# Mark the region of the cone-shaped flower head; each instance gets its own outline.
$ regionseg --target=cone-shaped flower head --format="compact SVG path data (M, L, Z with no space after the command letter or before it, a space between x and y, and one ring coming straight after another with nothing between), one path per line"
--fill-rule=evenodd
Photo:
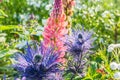
M80 54L87 53L89 50L90 52L91 47L92 49L92 44L94 40L91 38L92 33L87 31L81 30L83 31L77 30L73 30L73 33L72 31L71 35L66 36L66 40L65 44L67 45L68 50L66 50L70 53L75 56L79 56Z
M15 69L19 71L21 75L22 76L23 76L28 80L44 80L42 79L49 80L51 78L56 77L56 73L60 72L61 70L59 69L60 63L58 62L57 61L59 57L59 54L61 53L55 53L53 49L54 48L49 48L47 49L43 47L45 46L41 45L42 46L38 47L35 49L31 48L28 44L28 48L27 46L25 53L26 52L25 54L17 54L16 59L17 63L14 65ZM59 80L59 78L58 76L57 79L54 80Z
M62 0L54 0L54 6L50 16L48 19L47 24L44 28L44 30L43 34L44 40L43 44L47 47L51 45L53 45L56 49L56 51L62 51L61 55L59 56L62 57L63 57L65 53L64 52L66 49L64 45L63 40L66 38L64 37L67 33L67 29L66 28L67 22L65 22L66 17L64 13L62 2Z
M57 18L62 16L60 15L63 14L62 1L63 0L54 0L53 12L52 10L51 15L51 17Z
M86 66L88 56L87 54L90 50L92 47L93 39L91 37L92 33L82 30L83 31L77 30L73 30L73 33L72 31L71 35L66 36L66 40L65 43L67 47L67 52L71 54L70 55L74 58L72 60L68 60L68 71L73 72L71 73L78 74L80 76L84 76L85 72L84 74L83 72L85 68L85 64Z

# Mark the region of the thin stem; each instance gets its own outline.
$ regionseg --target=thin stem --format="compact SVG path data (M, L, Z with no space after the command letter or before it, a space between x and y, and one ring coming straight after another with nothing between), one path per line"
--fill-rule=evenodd
M118 27L116 25L114 35L115 43L117 43L118 37L118 33L117 29Z

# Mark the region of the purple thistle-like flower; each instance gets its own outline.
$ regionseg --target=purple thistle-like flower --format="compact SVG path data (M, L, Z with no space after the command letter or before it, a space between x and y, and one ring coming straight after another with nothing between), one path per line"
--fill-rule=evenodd
M87 59L89 54L86 53L90 52L91 47L92 49L92 44L94 40L94 39L91 38L92 34L91 32L82 30L73 30L71 34L72 35L67 35L66 38L65 44L67 47L67 52L74 58L69 60L68 61L68 71L73 72L71 73L76 74L80 76L81 78L84 74L83 71L84 71L86 63L87 63Z
M16 59L17 63L14 66L16 70L20 72L21 76L26 78L26 80L41 80L45 79L46 80L50 80L51 78L51 74L53 79L54 76L54 80L63 80L58 78L61 78L59 77L55 78L57 73L59 73L61 71L59 67L60 65L59 61L58 63L57 61L59 57L59 53L55 53L53 48L49 48L49 49L44 48L44 47L42 44L39 48L38 45L36 49L31 48L29 45L28 45L25 52L27 53L23 54L17 54Z
M91 38L92 34L92 33L87 31L81 30L73 30L71 35L66 36L67 39L66 40L65 44L66 44L68 48L67 51L73 55L74 57L75 55L75 57L80 55L81 54L89 52L92 47L92 44L94 40Z

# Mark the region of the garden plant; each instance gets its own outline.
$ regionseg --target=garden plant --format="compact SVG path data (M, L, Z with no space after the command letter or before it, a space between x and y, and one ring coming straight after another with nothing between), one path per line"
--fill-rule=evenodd
M120 80L120 0L0 0L0 80Z

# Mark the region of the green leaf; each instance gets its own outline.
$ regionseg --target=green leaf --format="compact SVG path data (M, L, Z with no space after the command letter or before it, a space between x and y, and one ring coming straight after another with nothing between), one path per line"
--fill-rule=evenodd
M93 76L96 72L97 67L97 63L95 62L91 62L91 67L90 65L91 68L91 72Z
M80 80L80 76L76 76L74 80Z
M3 12L4 11L0 9L0 18L8 17L8 15L7 15Z
M11 55L19 51L15 50L3 50L1 51L0 52L0 58L6 57Z
M3 30L8 30L20 28L20 26L13 25L9 25L7 26L0 26L0 30L5 31Z

